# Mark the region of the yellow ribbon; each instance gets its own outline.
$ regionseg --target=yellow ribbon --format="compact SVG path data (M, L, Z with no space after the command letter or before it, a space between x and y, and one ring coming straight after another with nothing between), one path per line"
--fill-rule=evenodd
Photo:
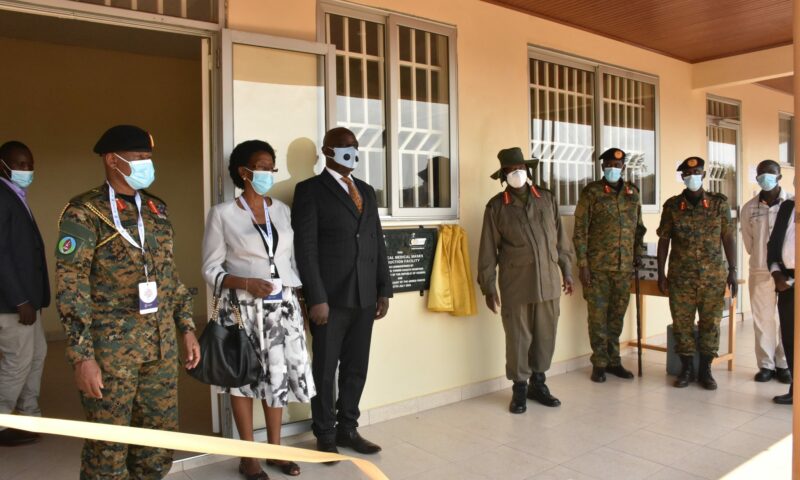
M277 460L316 463L335 461L351 461L372 480L388 480L387 476L371 462L359 458L292 447L287 447L255 442L133 427L68 420L4 414L0 414L0 426L41 433L95 440L201 453L214 454L236 457L265 458Z

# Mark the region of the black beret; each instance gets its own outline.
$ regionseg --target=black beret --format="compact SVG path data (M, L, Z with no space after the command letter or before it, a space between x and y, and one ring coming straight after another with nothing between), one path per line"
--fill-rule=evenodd
M154 142L152 136L146 131L138 127L130 125L118 125L107 130L100 138L94 147L93 151L97 154L101 155L112 152L128 151L137 152L151 152L154 146Z
M695 168L697 167L704 168L705 161L701 158L696 156L686 158L677 168L677 171L683 171L690 168Z
M599 157L599 161L613 160L615 159L625 161L626 153L622 150L618 148L610 148L603 152Z

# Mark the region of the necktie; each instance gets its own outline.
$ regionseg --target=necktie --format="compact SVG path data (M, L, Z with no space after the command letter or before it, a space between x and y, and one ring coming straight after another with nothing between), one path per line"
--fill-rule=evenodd
M354 183L351 178L347 177L342 177L342 179L348 188L349 195L356 207L359 213L362 213L363 205L361 197Z

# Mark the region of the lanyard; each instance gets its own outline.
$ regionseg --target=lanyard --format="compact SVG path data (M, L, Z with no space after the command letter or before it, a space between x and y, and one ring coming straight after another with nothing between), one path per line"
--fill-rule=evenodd
M145 257L145 233L144 224L141 213L141 197L137 190L135 194L135 199L138 215L137 223L139 236L139 243L128 233L126 229L122 227L117 207L115 191L109 183L109 198L113 220L116 229L121 236L132 245L142 251L142 256L144 264L145 277L148 278L148 274L147 261Z
M266 200L262 198L266 224L266 233L259 225L251 209L244 198L241 195L238 199L239 202L250 216L253 222L257 227L259 231L266 243L268 251L268 254L271 264L274 258L273 249L273 235L271 223Z

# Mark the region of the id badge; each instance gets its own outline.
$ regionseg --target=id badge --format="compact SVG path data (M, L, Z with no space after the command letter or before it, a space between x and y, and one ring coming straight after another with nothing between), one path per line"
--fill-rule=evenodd
M148 314L158 312L158 294L156 282L143 282L138 284L139 292L139 310L140 314Z
M264 300L264 302L269 303L281 303L283 300L283 293L282 280L278 278L274 278L269 280L272 284L274 288L271 294L267 296Z

